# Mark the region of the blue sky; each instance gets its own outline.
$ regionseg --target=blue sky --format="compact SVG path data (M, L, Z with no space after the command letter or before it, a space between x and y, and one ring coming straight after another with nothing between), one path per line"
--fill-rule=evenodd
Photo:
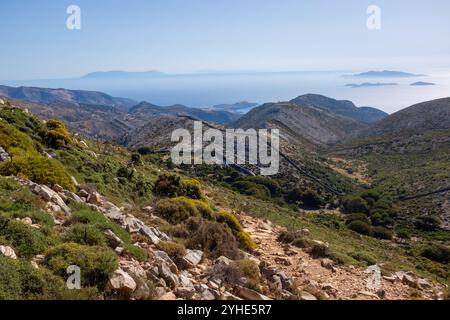
M321 0L112 0L28 0L0 0L0 39L1 43L0 80L8 80L76 77L96 70L127 70L132 71L159 70L171 73L184 73L208 70L229 71L322 70L409 69L413 71L450 66L450 18L450 0L411 1L401 0L343 0L339 1ZM72 4L80 5L82 15L82 30L70 32L66 27L66 8ZM379 5L382 11L382 30L371 31L366 28L366 8L371 4Z

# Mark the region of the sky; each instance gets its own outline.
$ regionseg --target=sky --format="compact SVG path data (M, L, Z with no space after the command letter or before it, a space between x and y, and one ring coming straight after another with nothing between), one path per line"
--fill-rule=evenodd
M135 71L158 70L169 73L184 73L214 71L282 71L329 70L404 69L419 71L450 66L450 0L411 1L401 0L343 0L337 1L319 0L90 0L0 0L0 80L54 79L81 76L92 71L120 70ZM66 29L67 7L74 4L81 8L81 30ZM381 8L381 30L369 30L365 24L369 16L365 11L370 4Z

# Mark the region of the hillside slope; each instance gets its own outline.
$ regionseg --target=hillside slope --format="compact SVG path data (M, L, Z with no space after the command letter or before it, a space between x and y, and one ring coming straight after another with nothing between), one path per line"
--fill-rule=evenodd
M352 101L331 99L325 96L313 94L306 94L291 100L291 103L312 107L327 111L331 113L353 119L353 120L365 123L374 123L388 116L388 114L378 109L369 107L356 107Z
M364 137L386 135L393 135L413 133L423 133L432 130L445 130L450 129L450 98L444 98L417 104L395 113L373 125L358 134L359 137Z
M232 124L233 127L246 129L251 128L279 128L282 135L288 139L305 139L313 143L322 144L336 143L349 135L352 131L362 128L363 124L348 118L337 115L314 107L306 106L288 102L280 103L268 103L254 109Z
M298 196L300 201L317 201L311 193L292 194L274 179L259 177L245 177L229 170L221 180L197 180L181 167L176 168L162 156L134 154L127 149L108 142L82 141L65 129L64 124L54 120L45 122L8 104L1 104L0 113L0 299L178 299L223 300L245 299L256 300L279 299L393 299L419 297L434 299L444 296L445 261L429 256L417 241L405 242L393 238L381 240L374 233L363 235L350 228L340 209L331 203L316 203L322 210L303 210L294 202L284 202L283 197ZM384 273L393 275L382 279L383 290L365 291L364 269L376 263L382 265ZM81 290L68 290L65 286L69 265L77 265L82 269ZM369 189L359 196L371 197L370 210L384 208L393 210L386 195ZM245 187L261 191L257 193L245 193ZM370 226L372 232L380 230ZM384 236L390 234L383 228Z
M13 99L17 99L40 104L55 104L57 103L78 105L81 104L100 105L114 107L122 110L126 110L137 103L131 99L121 98L116 98L101 92L91 91L62 89L62 88L57 89L30 87L15 87L1 86L0 84L0 95Z

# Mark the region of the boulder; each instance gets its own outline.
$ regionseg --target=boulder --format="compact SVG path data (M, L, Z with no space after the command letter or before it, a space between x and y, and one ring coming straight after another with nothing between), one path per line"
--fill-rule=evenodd
M277 275L273 275L269 280L269 288L274 291L280 292L284 289L283 288L282 282L280 276Z
M239 286L236 286L234 290L235 295L243 299L248 300L272 300L272 299L251 289Z
M172 292L168 292L166 293L161 296L160 296L158 300L166 300L170 301L173 300L177 300L177 299L176 295Z
M282 286L284 290L288 290L288 291L292 290L294 285L294 281L292 277L287 276L283 271L281 271L276 274L280 277L282 284Z
M417 281L417 286L422 289L428 289L432 288L432 286L427 280L420 278Z
M64 190L63 193L65 195L69 202L79 203L83 203L84 202L82 198L81 198L76 194L67 190Z
M173 273L165 262L163 262L159 264L158 269L159 274L165 281L170 288L173 289L179 285L179 280L176 274Z
M330 270L334 270L334 261L330 259L326 258L323 258L321 261L321 266L325 268Z
M193 287L177 287L174 292L176 296L185 299L191 299L194 295L196 292L195 288Z
M28 217L26 217L20 220L23 224L29 225L32 225L33 223L32 219Z
M36 183L30 183L30 185L32 192L36 194L46 201L50 201L57 205L61 208L62 211L68 215L70 215L71 211L69 207L65 204L64 200L62 199L60 195L48 187L44 185L34 184Z
M1 147L0 148L0 162L9 161L10 159L10 157L8 153Z
M121 269L117 269L119 270L114 271L110 276L107 288L108 291L124 293L125 294L131 294L136 289L137 285L134 279L127 273Z
M154 251L155 257L158 261L166 263L167 265L173 273L178 273L178 268L174 262L171 259L166 252L162 251Z
M183 272L179 275L180 285L183 287L193 288L194 286L194 285L191 279L186 273Z
M304 291L302 291L299 295L300 300L309 300L307 301L319 300L316 297L308 292Z
M64 188L59 185L60 184L55 184L52 189L56 192L62 193L63 191L64 193Z
M108 229L108 230L104 232L104 234L109 243L112 248L114 248L122 246L124 242L111 230Z
M97 192L93 192L88 196L87 200L89 204L90 203L96 205L101 205L102 201L102 199L101 195Z
M412 272L408 272L398 271L400 272L396 272L396 275L402 282L403 283L413 288L416 288L417 286L417 278Z
M203 252L200 250L193 250L188 249L186 250L186 254L183 258L189 265L193 267L200 263L203 257Z
M161 240L156 234L154 231L154 228L149 227L145 225L139 229L139 233L144 236L145 236L150 239L153 244L158 244Z
M78 196L84 198L88 199L87 198L89 197L89 193L85 190L84 189L80 189L78 192Z
M7 246L0 245L0 254L8 258L15 259L13 260L17 259L17 257L14 250L11 247Z

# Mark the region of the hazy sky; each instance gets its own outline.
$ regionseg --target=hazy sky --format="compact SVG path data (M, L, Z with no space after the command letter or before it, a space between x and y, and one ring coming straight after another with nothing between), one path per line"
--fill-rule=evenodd
M99 70L127 70L131 71L158 70L173 73L180 73L210 70L230 71L237 70L265 71L270 70L323 70L406 69L418 71L450 65L450 0L411 1L401 0L342 0L338 1L322 0L90 0L0 0L0 80L7 80L72 77ZM66 27L66 8L72 3L81 7L82 30L69 31ZM382 15L382 29L377 31L367 30L367 7L372 4L379 5Z

